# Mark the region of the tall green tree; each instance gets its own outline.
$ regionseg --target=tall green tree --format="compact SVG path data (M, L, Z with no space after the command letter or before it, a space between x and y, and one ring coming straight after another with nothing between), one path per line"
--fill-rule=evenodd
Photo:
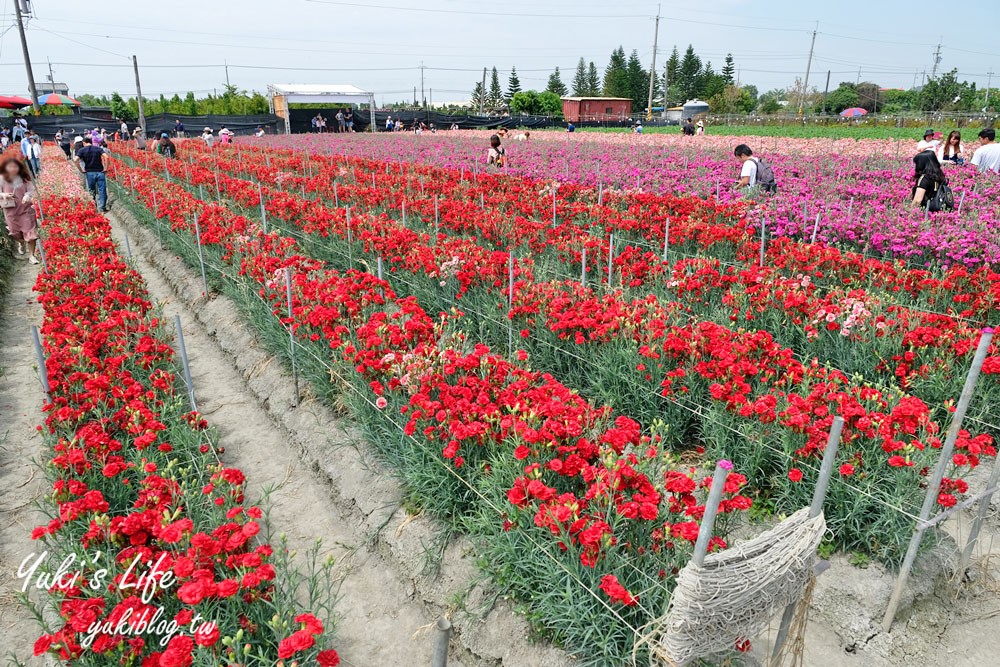
M597 67L593 61L590 61L588 66L587 75L587 95L594 96L600 95L602 87L600 76Z
M477 81L473 89L471 99L471 104L474 110L478 111L481 108L486 108L487 104L486 105L487 97L486 92L481 81Z
M648 95L649 75L642 65L637 50L633 50L630 55L626 67L627 78L629 93L627 96L633 100L633 111L639 112L647 107Z
M112 93L109 106L112 116L116 119L123 119L131 122L137 118L137 114L134 114L120 93L116 91Z
M578 62L577 66L571 86L573 96L582 97L590 94L587 67L585 60L582 56Z
M681 94L679 85L680 75L680 57L676 46L675 45L666 63L665 69L664 94L664 101L665 107L669 107L679 102Z
M623 47L619 46L612 53L605 71L603 90L604 95L608 97L612 97L631 98L631 93L629 83L627 67L627 61Z
M696 98L703 83L702 78L703 71L701 59L695 53L692 45L689 45L683 57L680 62L678 76L678 85L682 98L681 103Z
M516 72L516 67L512 67L508 81L508 85L505 100L509 103L513 98L513 96L522 90L519 78Z
M558 67L556 67L553 73L549 77L546 88L546 92L550 92L562 97L567 95L567 88L562 80L560 71Z
M498 111L502 108L503 102L503 92L501 86L498 72L495 66L492 69L489 90L487 97L487 108L492 111Z
M724 65L721 71L721 75L728 86L734 85L735 81L735 66L733 57L731 53L728 53L725 58Z

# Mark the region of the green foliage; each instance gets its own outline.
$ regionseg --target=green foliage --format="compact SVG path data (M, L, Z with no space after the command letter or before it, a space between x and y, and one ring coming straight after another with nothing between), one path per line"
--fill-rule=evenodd
M485 90L481 81L475 84L472 94L471 100L471 104L474 110L486 107L487 95Z
M571 86L573 96L581 97L591 95L588 78L587 65L584 58L580 57L577 66Z
M487 104L487 108L491 111L498 111L502 109L503 103L503 93L501 87L497 68L494 66L491 74L489 90L486 100Z
M612 97L631 98L631 92L629 83L628 67L624 49L620 46L612 52L608 65L605 71L603 86L603 96Z
M842 82L837 88L828 94L826 102L826 107L828 112L839 113L845 109L858 106L859 97L856 85L849 82Z
M556 67L554 71L550 76L545 90L561 97L567 95L567 86L563 83L559 67Z
M508 103L509 104L513 97L522 90L519 78L516 72L516 68L512 66L511 72L508 81L508 86L505 98Z
M724 66L721 72L721 75L727 85L732 86L735 82L735 66L733 57L731 53L729 53L725 56Z
M702 61L695 53L692 45L689 45L679 65L678 79L677 83L681 97L680 102L684 102L695 98L699 95L702 82Z
M601 81L597 66L592 60L588 66L587 77L588 94L594 96L599 95L601 90Z
M632 98L632 108L638 113L645 109L647 105L648 97L649 75L642 65L637 51L633 50L627 62L626 71L629 93L626 97Z
M510 109L512 113L531 115L544 115L562 118L562 104L560 96L548 91L539 92L532 90L517 92L511 100Z
M130 121L136 120L137 116L125 101L121 95L117 91L112 94L109 105L112 116L117 119L124 119Z
M958 73L955 68L949 72L928 81L920 92L919 99L920 108L925 111L970 111L974 109L977 97L976 90L976 85L965 81L959 82L957 77Z

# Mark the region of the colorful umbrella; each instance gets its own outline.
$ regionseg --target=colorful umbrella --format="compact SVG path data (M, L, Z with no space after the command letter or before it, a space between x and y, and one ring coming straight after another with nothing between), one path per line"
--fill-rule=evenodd
M857 107L846 109L839 114L843 117L857 117L865 115L869 112L866 109Z
M23 108L32 104L30 99L14 96L0 96L0 108L7 109Z
M66 95L56 94L50 94L44 95L38 98L38 103L42 105L79 106L81 106L80 102Z

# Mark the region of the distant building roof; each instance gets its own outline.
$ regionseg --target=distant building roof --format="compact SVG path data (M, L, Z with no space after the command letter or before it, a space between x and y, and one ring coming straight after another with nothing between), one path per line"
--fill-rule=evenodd
M572 101L595 100L622 101L632 101L631 98L615 97L593 96L577 96L573 97L561 97L562 100Z
M268 88L275 94L290 96L305 96L309 95L320 96L349 96L353 95L362 96L366 96L371 94L352 85L347 85L339 84L335 85L321 84L269 84Z

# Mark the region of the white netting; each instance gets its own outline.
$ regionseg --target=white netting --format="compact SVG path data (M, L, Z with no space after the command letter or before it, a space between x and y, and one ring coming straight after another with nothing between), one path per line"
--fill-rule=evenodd
M758 636L764 632L775 615L783 611L789 603L799 603L812 579L817 547L826 529L824 516L809 518L809 508L804 508L770 530L751 540L705 558L703 567L696 567L692 561L680 572L666 615L652 624L651 632L637 642L650 644L651 663L657 667L684 665L696 658L705 658L733 652L737 642Z

